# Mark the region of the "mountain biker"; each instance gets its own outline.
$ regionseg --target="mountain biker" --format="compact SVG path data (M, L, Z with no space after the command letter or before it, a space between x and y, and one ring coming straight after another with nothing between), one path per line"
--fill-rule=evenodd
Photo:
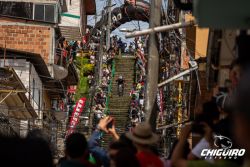
M117 80L116 79L117 85L118 95L121 96L123 96L124 88L125 81L122 76L121 74ZM119 89L119 86L123 87L122 88L122 90Z

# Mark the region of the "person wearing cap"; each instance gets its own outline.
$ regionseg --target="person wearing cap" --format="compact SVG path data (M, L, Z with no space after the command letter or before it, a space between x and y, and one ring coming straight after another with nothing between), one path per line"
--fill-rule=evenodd
M163 163L159 157L153 153L150 146L151 146L157 143L159 139L157 135L152 131L151 127L148 123L144 122L137 125L133 131L134 132L130 132L126 133L126 137L133 141L133 142L137 149L137 153L136 156L139 161L140 165L140 167L163 167Z

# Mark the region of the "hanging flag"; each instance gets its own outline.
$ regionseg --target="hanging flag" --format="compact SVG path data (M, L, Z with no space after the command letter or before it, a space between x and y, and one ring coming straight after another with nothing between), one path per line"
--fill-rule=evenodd
M76 91L77 87L75 86L69 86L67 92L68 93L76 93Z
M73 111L72 114L69 125L69 128L66 134L66 138L72 133L73 133L79 121L79 117L81 114L84 108L86 102L86 98L84 97L82 98L80 98L76 104L76 106L75 106Z
M87 35L84 35L82 38L82 43L85 44L87 43L88 39Z
M163 117L163 89L161 88L160 87L157 91L157 102L159 109L159 114L161 122L163 122L164 118Z
M178 104L177 113L178 113L177 116L178 127L177 128L177 136L179 137L181 129L181 124L183 116L182 105L182 97L183 99L182 94L183 94L182 90L183 90L182 86L182 82L180 80L178 83L178 102L177 100Z
M160 93L159 91L160 95L160 109L163 114L163 89L161 88L159 89Z
M186 48L182 48L181 64L181 69L185 70L188 69L189 69L189 65L190 57L188 55Z
M163 95L162 88L159 88L157 92L157 102L160 112L163 112Z

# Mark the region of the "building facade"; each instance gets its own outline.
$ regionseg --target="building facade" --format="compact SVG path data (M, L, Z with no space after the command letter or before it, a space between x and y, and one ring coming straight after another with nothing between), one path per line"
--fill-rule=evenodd
M63 14L68 11L70 3L75 1L59 0L15 0L11 1L5 0L1 0L0 3L0 92L0 133L15 135L26 136L29 131L35 128L43 129L47 133L52 144L56 145L58 137L63 138L67 113L67 88L70 86L76 86L79 80L77 71L73 61L67 61L67 57L60 56L59 61L56 52L57 47L62 34L58 25L63 25L67 26L67 20ZM82 1L76 4L77 10L79 17L74 25L80 29L78 34L79 38L74 40L79 40L85 31L87 20L87 14L95 12L95 1ZM71 8L70 12L75 11ZM13 86L12 80L15 83ZM88 7L85 5L91 5Z

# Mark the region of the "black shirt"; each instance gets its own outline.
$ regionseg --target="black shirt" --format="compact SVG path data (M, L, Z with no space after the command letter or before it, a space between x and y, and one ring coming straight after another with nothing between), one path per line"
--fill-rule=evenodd
M124 84L125 80L124 82L124 79L118 79L115 81L119 84L118 85Z

